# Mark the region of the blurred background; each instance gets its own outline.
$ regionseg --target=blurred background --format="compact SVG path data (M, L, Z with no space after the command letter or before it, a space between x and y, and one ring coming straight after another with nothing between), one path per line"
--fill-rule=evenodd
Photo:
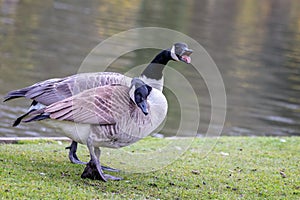
M295 135L300 135L300 11L300 0L294 0L178 0L133 0L129 1L95 0L80 1L76 0L45 0L41 1L29 0L0 0L0 97L4 96L8 91L24 87L39 81L56 77L62 77L77 73L79 66L88 53L99 43L112 35L132 28L153 26L168 28L179 31L195 39L205 48L217 65L222 75L227 93L227 116L222 135L243 135L247 136L262 135L272 136ZM29 123L12 129L11 125L16 117L26 111L30 102L23 99L0 104L0 137L11 136L61 136L60 130L49 126L45 123ZM181 70L191 80L199 99L201 114L198 133L201 137L207 129L210 118L210 101L206 86L203 80L183 66L177 63L172 63L175 69ZM122 56L110 66L109 71L126 72L133 66L150 62L152 58L160 50L154 49L147 49L132 52ZM168 119L162 133L166 135L172 135L178 124L178 103L173 97L171 92L166 90L166 94L170 104Z

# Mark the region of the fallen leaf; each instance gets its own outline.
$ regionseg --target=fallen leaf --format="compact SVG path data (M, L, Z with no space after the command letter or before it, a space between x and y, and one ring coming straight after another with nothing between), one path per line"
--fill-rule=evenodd
M282 171L280 171L280 176L281 174L282 178L286 178L287 177L285 173Z

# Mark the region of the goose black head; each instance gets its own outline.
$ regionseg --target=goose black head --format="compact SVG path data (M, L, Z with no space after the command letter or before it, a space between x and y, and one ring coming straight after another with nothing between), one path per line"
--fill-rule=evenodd
M172 59L176 61L181 61L189 64L191 61L190 55L193 53L193 50L189 49L187 45L188 44L182 43L175 43L171 48L170 50Z
M181 61L189 64L191 61L190 55L191 55L193 51L192 50L188 48L187 44L183 43L175 43L171 48L163 50L158 54L155 57L142 73L141 76L144 76L148 78L157 80L161 80L163 76L163 70L165 66L170 60L177 61Z
M137 78L133 78L131 82L130 95L131 98L142 111L146 116L149 112L147 102L147 98L150 93L152 89L152 87L151 87L143 82L143 81Z

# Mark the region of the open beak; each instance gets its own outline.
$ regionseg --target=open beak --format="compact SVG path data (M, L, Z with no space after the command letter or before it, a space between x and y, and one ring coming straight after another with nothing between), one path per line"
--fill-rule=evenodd
M147 105L146 100L143 101L137 104L138 106L142 111L145 115L149 115L147 114L149 113Z
M191 63L191 59L190 55L193 53L193 50L186 48L186 50L185 48L181 54L180 56L179 54L179 60L180 60L188 64Z

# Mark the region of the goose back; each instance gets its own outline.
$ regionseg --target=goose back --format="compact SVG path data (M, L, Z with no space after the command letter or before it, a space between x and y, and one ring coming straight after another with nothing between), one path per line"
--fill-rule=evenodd
M131 86L130 85L131 78L125 76L121 74L112 72L100 72L96 73L86 73L78 74L70 76L63 78L55 78L40 82L28 87L13 91L9 92L5 98L4 96L5 101L9 100L14 98L23 97L34 100L39 103L45 105L49 105L67 98L80 93L85 90L106 85L118 84L127 86Z

